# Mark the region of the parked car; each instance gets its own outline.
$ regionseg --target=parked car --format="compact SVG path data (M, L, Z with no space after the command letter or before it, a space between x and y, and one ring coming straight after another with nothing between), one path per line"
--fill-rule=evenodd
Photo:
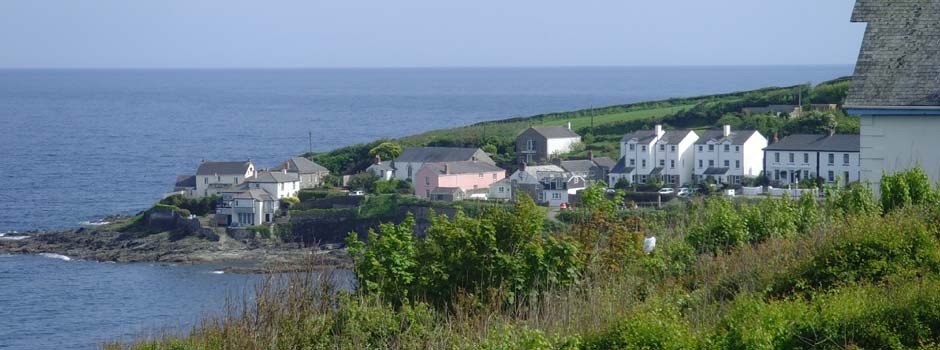
M683 188L680 188L677 194L677 196L682 197L686 197L691 196L693 192L690 188L685 187L681 187Z
M662 188L657 192L660 194L671 194L675 193L675 190L672 188Z
M352 191L347 195L352 196L363 196L365 195L364 191L360 190L354 190L356 191Z

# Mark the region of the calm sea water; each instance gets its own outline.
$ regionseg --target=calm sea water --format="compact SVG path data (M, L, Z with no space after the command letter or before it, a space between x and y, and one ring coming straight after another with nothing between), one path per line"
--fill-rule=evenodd
M193 172L200 159L233 160L250 158L263 167L308 150L307 131L314 132L314 150L322 151L345 145L488 120L625 103L821 81L851 74L852 66L799 67L572 68L285 70L0 70L0 226L0 231L63 228L116 213L133 213L150 206L171 188L175 175ZM205 312L215 312L226 293L238 295L253 277L212 274L213 266L168 266L145 264L110 264L35 257L0 255L0 349L83 348L121 336L126 338L166 326L184 328Z

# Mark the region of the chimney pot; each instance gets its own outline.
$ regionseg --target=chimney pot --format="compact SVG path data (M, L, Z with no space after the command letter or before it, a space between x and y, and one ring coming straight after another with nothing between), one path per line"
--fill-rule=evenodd
M594 160L594 156L593 151L588 151L588 159L592 161Z
M731 132L731 126L729 125L724 125L723 128L723 136L728 137L726 136L730 136Z
M773 135L773 139L772 142L775 143L779 142L778 134L779 133L775 131Z
M656 126L655 124L655 133L657 137L661 136L663 133L662 125L661 124L657 124Z
M571 122L567 122L567 129L570 130L571 130Z
M447 163L446 162L443 166L444 172L445 175L449 174L449 167Z
M377 154L375 155L374 164L377 164L375 165L381 164L381 159L380 155Z

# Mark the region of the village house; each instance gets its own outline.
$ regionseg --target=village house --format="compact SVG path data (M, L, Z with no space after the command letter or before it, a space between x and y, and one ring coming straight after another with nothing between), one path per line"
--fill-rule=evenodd
M266 191L276 199L291 197L295 197L300 189L300 179L298 174L288 172L284 168L279 171L259 171L256 176L250 178L246 181L248 189L261 189Z
M693 144L698 140L698 136L695 132L688 130L663 130L662 125L656 125L653 130L645 130L626 134L621 140L621 158L608 175L609 186L614 187L620 181L625 181L631 183L646 183L649 179L656 178L664 184L671 186L678 186L692 181L694 155L692 149Z
M421 198L431 198L431 193L439 188L458 188L469 196L476 193L488 194L489 186L505 178L505 170L489 163L477 161L460 161L458 162L430 163L423 166L416 174L417 180L414 184L415 188L415 195Z
M537 203L551 207L559 207L564 203L569 203L569 195L574 194L579 190L585 188L587 182L582 178L563 175L561 176L547 176L539 180L540 188L537 198L535 199Z
M608 173L615 164L609 157L594 157L593 152L588 152L588 158L575 160L559 160L555 163L562 168L568 173L574 176L578 176L591 181L606 181Z
M367 172L371 173L381 180L388 181L394 178L394 169L391 165L391 162L385 161L384 163L379 155L376 155L374 159L373 164L367 168Z
M565 126L537 126L531 127L522 132L515 140L516 152L518 158L518 162L524 162L528 164L532 164L546 161L559 155L573 151L575 145L581 143L581 137L572 131L570 123Z
M858 181L860 174L859 151L860 135L830 134L815 135L811 134L798 134L788 136L770 145L764 149L764 161L765 175L772 181L783 185L787 185L805 180L814 180L821 177L826 183L832 184L838 182L844 184Z
M484 152L478 148L427 147L406 148L391 164L384 164L379 157L376 162L366 170L382 178L386 178L390 169L393 178L399 180L410 180L413 184L417 184L417 174L419 170L427 164L451 162L475 162L489 164L495 166L495 162Z
M705 131L694 144L694 163L693 181L697 183L711 179L721 184L740 185L745 178L754 178L760 176L763 171L764 151L769 141L756 130L747 130L733 131L729 125L725 125L722 129Z
M544 165L530 166L522 163L519 169L504 180L497 182L492 186L488 198L510 200L515 201L520 193L524 193L536 201L541 190L540 180L548 176L561 176L565 173L564 169L557 165Z
M304 157L292 157L277 167L272 169L272 171L280 171L286 169L288 173L298 174L300 181L300 188L302 189L319 187L322 184L323 178L329 174L329 170L322 166Z
M852 83L848 93L845 108L849 114L860 117L861 130L860 147L861 181L872 183L873 190L877 193L882 174L890 174L920 165L933 183L940 182L940 117L940 27L940 4L936 1L904 0L858 0L855 6L851 21L868 23Z
M269 191L259 188L248 188L247 184L241 184L221 192L221 200L216 209L215 221L218 226L230 226L234 227L259 225L272 223L275 218L279 207L279 201Z
M243 183L250 177L254 176L256 173L255 165L249 160L245 161L223 162L209 162L205 161L201 162L197 170L194 196L209 196L217 194L232 185L237 185Z
M195 197L197 192L196 191L196 175L185 174L183 175L178 175L175 183L173 192L166 194L165 197L172 195L178 194L187 197Z

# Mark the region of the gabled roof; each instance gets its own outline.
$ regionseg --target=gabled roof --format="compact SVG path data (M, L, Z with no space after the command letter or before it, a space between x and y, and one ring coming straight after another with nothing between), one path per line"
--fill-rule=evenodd
M199 165L196 175L242 175L246 174L249 168L253 164L249 161L235 161L231 162L203 162Z
M833 135L823 134L795 134L783 138L776 143L770 145L764 150L772 151L776 150L789 151L818 151L841 152L860 152L860 135L856 134L837 134Z
M534 126L529 129L531 129L548 139L557 138L576 138L581 136L572 131L566 127L562 126Z
M940 0L857 0L852 17L852 22L868 22L856 67L852 85L848 93L846 106L940 106Z
M626 158L624 157L619 160L616 164L610 171L610 173L615 174L629 174L635 172L635 167L630 167L626 165Z
M662 137L660 142L663 142L667 144L674 145L678 144L686 138L690 134L695 133L691 130L666 130L664 136Z
M627 142L635 139L639 143L648 143L655 139L657 135L654 130L641 130L635 131L624 135L621 140L623 142Z
M250 189L239 193L233 196L233 199L251 199L263 201L272 201L277 200L270 193L265 190L258 188L254 189Z
M729 170L729 168L723 167L710 167L705 170L704 175L722 175L726 174Z
M614 167L616 163L614 160L609 157L594 157L594 161L598 166L603 167L609 170L610 169Z
M694 143L697 145L706 144L711 140L715 140L717 143L721 143L727 140L731 140L731 144L741 145L757 132L756 130L732 130L729 136L725 137L722 130L708 130L701 133L700 138Z
M175 187L179 188L188 187L196 187L196 179L195 175L186 174L188 175L177 175Z
M434 172L442 175L446 173L451 175L460 174L467 174L491 172L503 172L503 169L491 164L481 162L465 161L460 162L430 163L425 165L424 168L430 169ZM447 168L445 173L445 164Z
M261 183L280 183L293 182L300 181L298 175L294 173L286 173L279 171L262 171L255 176L247 179L246 182Z
M587 159L583 159L579 160L573 160L561 161L560 167L569 172L589 172L592 168L597 166L594 161Z
M386 162L382 162L377 164L372 164L366 169L371 170L381 170L390 171L395 170L393 166L392 168L391 162Z
M286 161L287 171L302 174L309 174L323 172L328 172L328 169L304 157L293 157ZM283 170L286 164L282 164L274 168L271 170L278 171Z
M415 147L404 149L402 152L395 160L395 162L435 163L445 162L472 161L475 156L482 159L477 159L478 161L492 163L494 162L478 148L464 148L442 147Z

